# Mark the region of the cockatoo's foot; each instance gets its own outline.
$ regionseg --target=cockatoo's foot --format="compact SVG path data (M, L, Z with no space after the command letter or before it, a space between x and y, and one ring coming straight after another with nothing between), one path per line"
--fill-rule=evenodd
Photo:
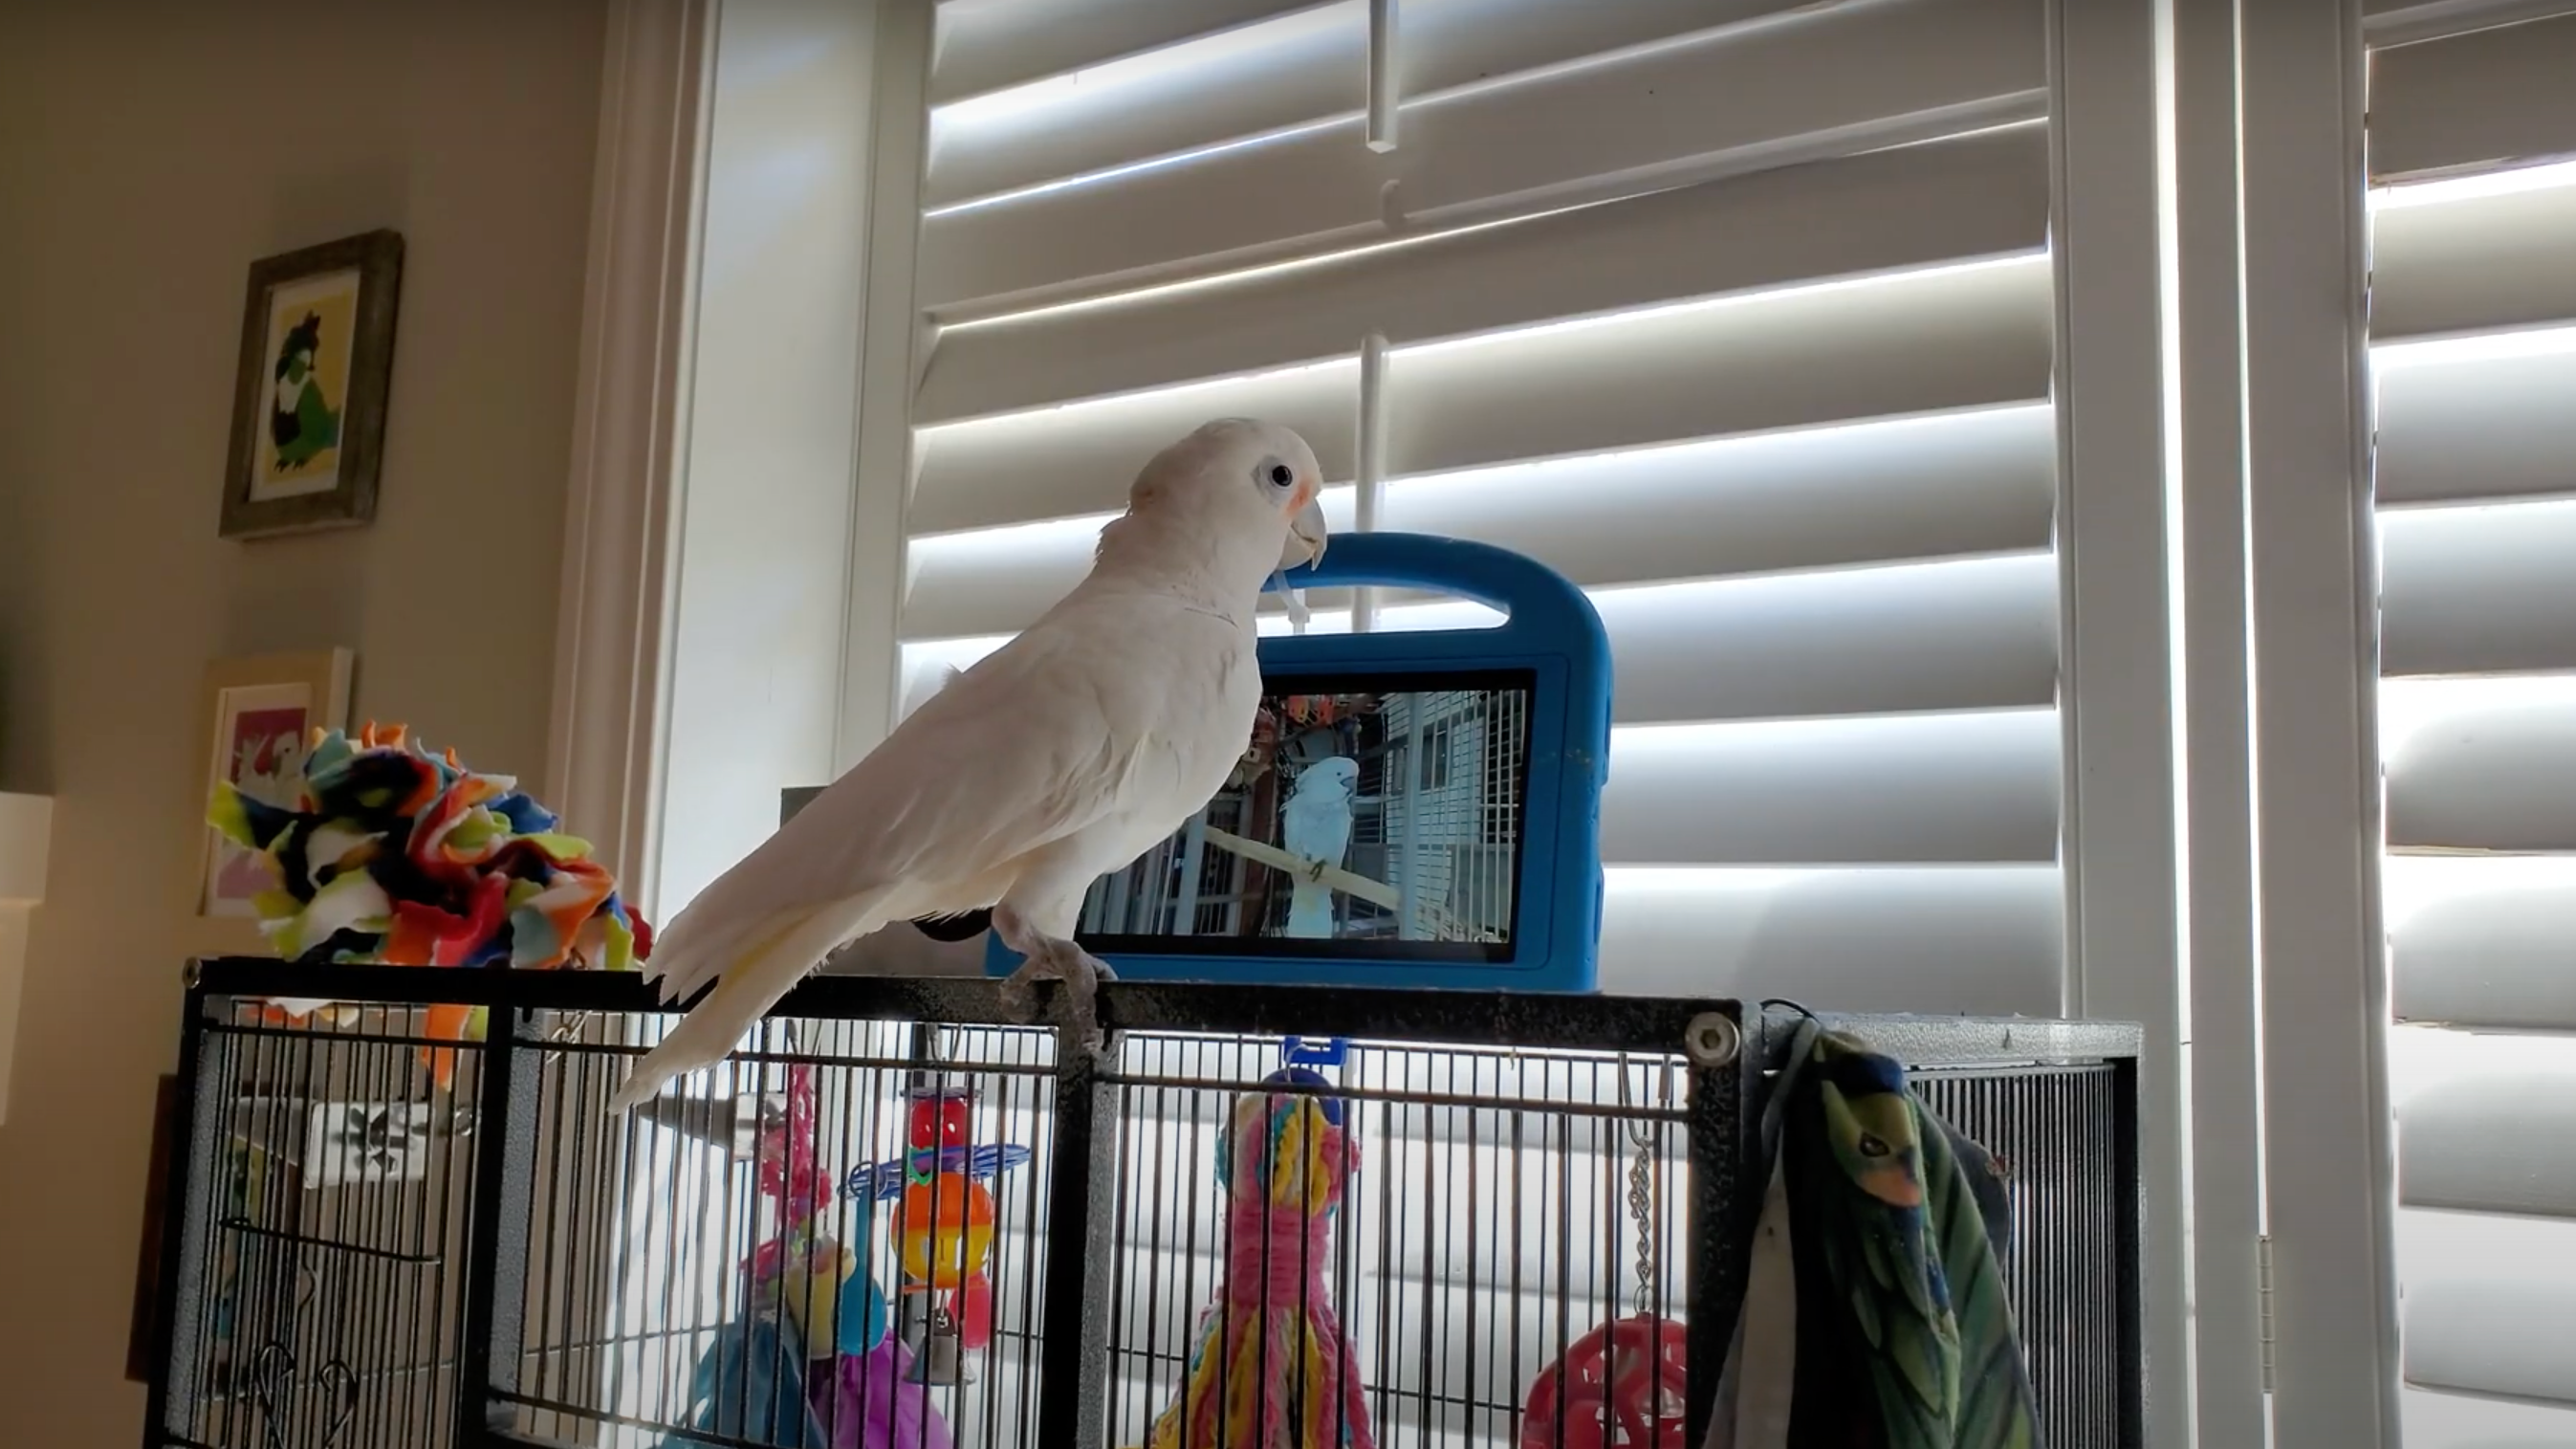
M1038 1013L1033 987L1037 980L1057 980L1065 986L1071 1019L1080 1027L1088 1043L1097 1047L1104 1039L1097 1025L1096 1006L1098 983L1115 978L1111 969L1071 940L1037 937L1022 964L1001 986L1005 1007L1025 1020L1036 1020Z

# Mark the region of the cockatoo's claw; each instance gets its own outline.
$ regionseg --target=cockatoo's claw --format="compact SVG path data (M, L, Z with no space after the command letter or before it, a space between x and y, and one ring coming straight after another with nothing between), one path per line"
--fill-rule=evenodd
M1065 989L1068 1023L1079 1032L1087 1046L1097 1051L1106 1041L1096 1021L1097 983L1115 978L1112 969L1070 940L1044 940L1002 984L1003 1006L1021 1020L1035 1022L1040 1016L1033 987L1037 980L1061 981Z

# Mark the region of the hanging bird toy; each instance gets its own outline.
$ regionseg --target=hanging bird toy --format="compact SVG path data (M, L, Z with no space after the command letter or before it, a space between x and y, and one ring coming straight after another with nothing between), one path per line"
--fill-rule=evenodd
M749 1289L741 1316L721 1329L693 1376L690 1400L696 1433L757 1440L790 1449L950 1449L952 1438L944 1421L912 1376L909 1350L888 1332L887 1299L862 1260L872 1234L868 1203L859 1204L856 1225L837 1237L819 1223L835 1194L815 1162L819 1130L813 1065L789 1065L783 1101L775 1111L764 1109L753 1150L754 1186L773 1214L778 1231L755 1247L744 1263ZM666 1438L664 1449L703 1444L691 1433Z
M903 1322L927 1381L949 1383L973 1378L971 1358L988 1346L992 1329L992 1286L985 1268L994 1231L995 1203L984 1182L1027 1163L1032 1153L1025 1145L975 1140L973 1113L977 1094L970 1078L918 1072L903 1094L909 1103L904 1156L852 1169L841 1188L845 1198L900 1202L896 1218L899 1255L907 1276Z
M558 831L559 819L517 788L514 777L475 773L450 750L436 757L417 746L404 726L369 724L354 741L342 731L317 731L303 759L296 806L271 806L221 780L209 803L207 822L231 842L256 853L272 884L252 899L262 933L279 956L300 963L631 970L652 951L651 929L619 898L611 872L589 857L589 843ZM481 1009L435 1004L427 1009L426 1035L441 1040L481 1039ZM451 1085L455 1052L445 1047L420 1049L438 1087ZM277 1003L298 1018L331 1002Z
M1340 1101L1306 1092L1268 1091L1238 1097L1219 1135L1218 1181L1227 1193L1229 1251L1218 1300L1203 1317L1179 1394L1152 1426L1150 1449L1222 1444L1250 1449L1375 1449L1356 1353L1338 1320L1326 1284L1332 1221L1359 1159ZM1320 1072L1291 1065L1265 1079L1268 1086L1330 1087Z

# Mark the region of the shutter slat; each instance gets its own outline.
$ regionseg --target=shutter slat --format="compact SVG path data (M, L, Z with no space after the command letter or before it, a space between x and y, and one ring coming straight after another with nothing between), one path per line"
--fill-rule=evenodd
M1655 46L1405 106L1397 162L1403 207L1416 217L1578 185L1597 196L1600 182L1855 129L1874 133L1907 116L1963 110L2019 96L2027 116L2045 113L2044 10L2038 0L1899 0L1889 4L1825 7L1780 23L1704 31Z
M2460 1392L2499 1395L2576 1407L2576 1287L2562 1271L2533 1276L2538 1264L2513 1266L2495 1262L2476 1277L2440 1278L2410 1286L2403 1303L2406 1374L2409 1384Z
M2576 1391L2576 1347L2562 1326L2576 1323L2576 1224L2560 1218L2400 1208L2396 1221L2406 1379L2411 1386L2482 1395L2508 1394L2542 1403L2566 1403ZM2569 1442L2564 1410L2415 1394L2432 1402L2409 1406L2406 1443L2441 1449L2532 1449ZM2418 1424L2441 1433L2418 1436Z
M2576 972L2569 969L2576 932L2576 859L2556 857L2471 856L2412 856L2390 861L2387 888L2393 1013L2399 1021L2501 1031L2576 1033Z
M2576 248L2567 240L2576 234L2576 185L2561 185L2431 204L2381 207L2376 216L2372 256L2372 332L2375 341L2544 325L2576 319Z
M1543 328L1395 355L1389 369L1391 448L1404 472L1419 472L1872 417L1986 408L2047 398L2052 350L2051 282L2045 255L2002 264L1884 277L1862 285L1760 296L1705 309L1655 310L1580 327Z
M2053 555L2041 553L2008 558L1615 591L1596 598L1618 660L1613 716L1624 723L1648 723L2052 707L2056 690L2056 570Z
M2489 501L2536 495L2576 494L2576 406L2576 330L2571 330L2566 347L2553 354L2493 356L2379 367L2377 377L2379 440L2376 461L2376 487L2382 504Z
M923 206L931 211L1360 114L1367 105L1367 4L1341 0L1266 17L932 110ZM1652 97L1658 85L1702 86L1716 47L1761 45L1724 24L1789 8L1794 0L1621 0L1574 9L1544 0L1414 0L1399 20L1402 96L1431 129L1407 140L1419 149L1393 173L1429 187L1416 207L1514 194L1551 169L1540 155L1523 153L1497 183L1479 171L1494 126L1532 116L1574 165L1552 168L1563 174L1592 175L1629 169L1633 158L1687 138L1712 119L1709 108L1629 108L1634 140L1561 122L1585 107L1587 90L1611 84L1621 98ZM1976 55L1987 69L1962 68L1947 90L2023 91L2039 86L2036 12L2027 0L2011 0L2024 8L2025 68L2004 70L2001 51ZM1463 91L1526 86L1503 101L1469 105ZM1916 11L1958 10L1961 0L1910 0ZM1881 96L1866 99L1872 117L1906 110ZM1607 151L1620 163L1593 167L1582 160ZM1882 23L1878 34L1890 44L1910 39ZM1935 16L1935 24L1975 23L1962 14ZM1797 115L1774 112L1772 125L1795 124ZM1837 105L1828 124L1841 125L1851 112Z
M1153 454L1212 417L1259 416L1296 429L1314 449L1326 480L1348 480L1354 473L1359 368L1355 347L1348 359L1195 386L1163 389L1057 409L1007 415L917 431L917 480L907 526L916 536L1118 511L1138 471Z
M1168 0L940 0L936 16L936 45L929 99L936 106L1180 44L1199 36L1314 7L1311 0L1194 0L1179 6Z
M2004 552L2048 546L2054 502L2054 417L2041 403L1897 420L1870 421L1390 480L1381 526L1467 537L1526 552L1587 585ZM941 535L1049 520L1103 518L1121 507L1134 472L1159 447L1211 416L1252 415L1285 420L1311 441L1328 480L1351 473L1356 363L1227 384L922 431L913 534L933 548L947 546ZM1087 551L1096 525L1085 523L1067 552ZM1651 510L1658 527L1640 532L1637 510ZM1326 492L1328 515L1343 496L1336 487Z
M917 422L936 423L1268 370L1348 355L1370 330L1402 345L1841 276L1902 270L2032 251L2044 243L2047 208L2046 135L2018 129L1760 174L1338 257L1306 266L948 329L935 348L917 399ZM1856 310L1889 306L1902 294L1859 289L1768 303ZM1793 311L1761 318L1774 327L1805 321ZM1928 396L1944 390L1926 377Z
M1725 440L1717 443L1392 482L1382 526L1476 539L1527 553L1588 588L2044 550L2049 546L2053 503L2053 418L2045 406ZM980 477L961 477L935 442L924 470L922 514L981 484L976 503L1019 504L1030 517L1042 516L1032 493L1044 487L1097 510L1058 522L916 539L902 633L912 639L1006 632L1026 626L1086 572L1098 531L1141 458L1101 458L1067 413L1062 464L1044 446L1048 428L1013 427L1027 448L984 451ZM1333 528L1350 524L1351 492L1335 487L1323 499ZM1097 474L1055 482L1077 457L1097 457ZM1170 423L1176 432L1226 410L1212 407ZM1645 515L1659 526L1641 534L1634 521Z
M2565 1409L2411 1387L2401 1398L2404 1444L2410 1449L2554 1449L2564 1441L2567 1425Z
M1919 118L1957 117L1947 129L2034 114L2046 82L2036 0L1902 0L1887 4L1840 6L1786 23L1716 31L1404 105L1396 151L1371 152L1330 65L1297 48L1285 75L1247 83L1247 99L1213 107L1214 120L1170 129L1162 145L1132 140L1152 130L1151 113L1119 118L1096 149L1089 134L1045 139L1057 108L1115 104L1071 87L1060 107L1032 106L980 126L951 122L936 166L990 185L1062 170L1047 158L1081 152L1094 169L1045 177L1060 184L925 216L918 297L932 311L1237 254L1261 253L1379 223L1384 186L1412 222L1527 200L1560 204L1632 194L1715 169L1737 171L1927 134ZM1320 23L1303 16L1262 27L1287 33ZM959 148L982 133L989 161Z
M1705 994L1751 1000L1784 995L1816 1009L2051 1016L2060 1012L2064 926L2060 876L2053 866L1808 870L1611 870L1606 881L1602 943L1603 990L1622 993Z
M1364 0L1342 2L1288 13L1084 71L1075 85L1068 76L943 107L931 112L922 205L931 210L1141 160L1255 136L1342 114L1357 114L1366 108L1367 6Z
M1868 421L1436 475L1399 477L1388 485L1382 527L1472 538L1529 554L1587 586L2045 549L2050 545L2056 468L2053 411L2043 404L1892 421ZM1410 428L1397 421L1401 452L1431 460L1491 452L1466 425L1470 401L1454 393L1447 414ZM1914 361L1924 371L1944 364L1928 350ZM1498 408L1490 418L1499 432L1510 425Z
M2554 1073L2490 1073L2443 1082L2413 1095L2398 1111L2402 1201L2409 1207L2576 1217L2576 1155L2556 1148L2576 1138L2576 1069Z
M1520 471L1501 487L1492 478L1400 479L1390 484L1385 527L1458 532L1515 547L1644 549L1660 555L1721 529L1772 568L2023 548L2046 542L2054 497L2054 416L2045 405L2051 346L2047 263L2037 258L2007 265L1892 277L1845 289L1798 291L1394 355L1389 370L1392 465L1406 475L1743 433L1708 446L1572 460L1596 505L1571 517L1553 470ZM913 531L928 534L1116 510L1144 459L1209 416L1262 415L1298 427L1316 449L1327 480L1348 479L1354 467L1357 359L922 429ZM1631 503L1682 513L1684 534L1639 538L1624 510ZM1692 561L1657 577L1734 571Z
M2370 81L2370 159L2374 177L2383 180L2485 164L2567 154L2576 142L2576 15L2492 28L2373 52Z
M1812 0L1588 0L1578 7L1558 0L1403 0L1399 15L1398 48L1402 95L1413 101L1468 86L1493 83L1526 72L1771 17L1791 25L1816 18L1813 14L1790 16L1787 12L1813 10Z
M2546 676L2537 678L2397 681L2382 685L2382 718L2388 719L2386 835L2390 848L2538 852L2576 851L2576 677Z
M2054 556L2040 553L1922 565L1617 589L1594 594L1618 660L1613 715L1618 722L1649 724L1861 714L2048 707L2054 702L2056 617ZM991 557L957 568L933 551L922 570L905 626L916 642L990 635L1023 626L1055 601L1084 570L1088 551L1045 563ZM1398 606L1382 610L1381 629L1474 627L1488 611ZM1319 611L1314 632L1342 632L1348 619ZM1007 608L1022 616L985 629L986 612ZM920 603L923 589L936 589L939 609Z
M2576 500L2407 510L2388 514L2380 520L2382 553L2383 669L2389 676L2576 670Z
M2059 732L2053 709L1614 729L1610 773L1602 806L1602 858L1619 865L1790 864L2044 863L2056 860Z

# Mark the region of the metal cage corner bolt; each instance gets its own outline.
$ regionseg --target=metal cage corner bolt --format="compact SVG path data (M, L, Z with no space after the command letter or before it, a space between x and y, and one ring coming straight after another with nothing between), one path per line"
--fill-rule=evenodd
M1734 1064L1740 1052L1742 1037L1740 1026L1733 1018L1718 1012L1704 1012L1692 1017L1686 1027L1683 1039L1684 1054L1693 1066L1703 1069L1719 1069Z

